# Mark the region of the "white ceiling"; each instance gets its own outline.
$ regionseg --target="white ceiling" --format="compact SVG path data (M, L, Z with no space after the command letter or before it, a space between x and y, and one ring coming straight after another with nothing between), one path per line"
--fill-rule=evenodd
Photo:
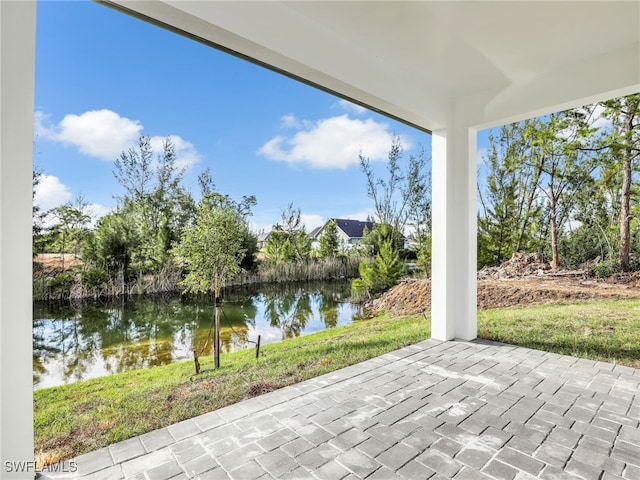
M155 2L114 0L118 7L251 59L429 130L440 128L449 124L453 116L463 114L473 126L496 124L604 98L640 91L640 1L568 2L508 2L300 1L296 2L200 1L173 1Z

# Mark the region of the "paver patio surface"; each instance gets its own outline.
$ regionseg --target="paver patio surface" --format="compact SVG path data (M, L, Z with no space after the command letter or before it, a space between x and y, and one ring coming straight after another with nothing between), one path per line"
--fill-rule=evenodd
M511 480L539 479L640 480L640 370L622 366L478 340L473 342L428 340L418 344L152 432L75 458L77 472L44 472L40 478L135 479L144 480L189 479L325 479L329 480L376 479L488 479ZM58 465L58 470L69 470L69 462Z

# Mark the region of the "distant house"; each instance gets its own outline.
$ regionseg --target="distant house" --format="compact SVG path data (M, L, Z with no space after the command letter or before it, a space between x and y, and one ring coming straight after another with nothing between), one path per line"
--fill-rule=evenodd
M265 247L271 232L266 232L262 231L258 233L257 238L257 245L259 249Z
M318 241L321 230L324 228L324 224L323 226L317 227L314 229L308 234L309 236L312 240L312 242L316 242Z
M365 230L370 231L374 228L374 222L346 219L329 219L335 221L337 226L337 232L340 246L344 249L350 249L362 242ZM313 230L309 235L312 240L312 249L319 249L320 245L319 240L326 225L326 224Z

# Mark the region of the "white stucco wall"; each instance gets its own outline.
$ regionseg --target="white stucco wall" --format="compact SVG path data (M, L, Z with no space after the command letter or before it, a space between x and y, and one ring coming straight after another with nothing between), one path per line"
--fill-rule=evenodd
M16 462L33 461L32 320L31 281L31 214L35 43L35 2L2 2L0 4L0 99L1 105L0 146L0 361L0 479L35 478L33 465L26 464L21 472L15 472Z

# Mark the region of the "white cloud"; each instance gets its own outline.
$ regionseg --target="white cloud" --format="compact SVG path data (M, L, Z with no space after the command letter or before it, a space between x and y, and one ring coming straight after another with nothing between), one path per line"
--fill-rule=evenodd
M340 216L339 218L346 219L365 221L369 218L375 218L375 208L368 208L366 210Z
M136 140L143 128L139 121L123 117L112 111L104 109L84 112L80 115L70 114L66 115L57 127L54 139L59 142L76 146L82 153L107 160L114 160L124 151L135 145Z
M586 122L590 128L594 128L602 132L610 129L612 125L610 120L603 115L606 108L599 104L591 106L587 106L577 109L582 114L586 115ZM577 135L577 127L571 126L557 133L557 136L561 138L567 139Z
M187 141L176 135L169 135L170 138L175 148L176 158L176 167L187 169L200 162L201 156L197 151L191 142ZM162 154L166 137L155 136L150 138L150 143L154 154Z
M91 224L93 227L98 220L102 217L111 213L115 210L111 207L107 207L100 204L95 203L88 205L87 210L92 219Z
M274 223L256 222L250 222L249 225L250 231L256 234L263 232L269 232L272 230L273 226Z
M40 211L43 213L51 209L59 206L71 200L72 195L67 186L61 183L58 177L50 175L41 175L39 184L35 187L34 204L40 207Z
M324 217L320 215L314 214L301 214L301 220L304 225L307 232L311 231L317 227L324 225L325 221Z
M324 225L326 220L321 215L315 214L301 214L301 223L305 226L305 230L308 234L310 232L315 228ZM278 218L270 222L265 220L265 218L260 219L260 221L256 221L250 222L250 230L255 233L262 232L270 232L275 224L281 223L281 218Z
M358 164L360 152L372 161L385 159L392 142L393 134L388 131L388 124L379 123L371 119L363 120L353 119L346 115L338 116L325 119L306 125L291 137L277 136L268 141L258 150L258 154L262 155L272 160L286 162L292 164L305 164L314 168L338 168L342 169ZM408 141L403 142L404 148L409 148Z
M58 125L52 125L49 119L49 115L37 110L34 116L34 132L36 137L75 146L84 154L107 160L116 160L122 152L136 147L138 139L143 129L142 124L136 120L131 120L107 109L87 111L79 115L71 114L66 115ZM176 163L178 167L188 169L201 160L201 156L192 143L176 135L169 135L175 147L177 159ZM150 140L152 148L155 154L162 153L165 137L153 136Z
M45 213L50 210L72 201L72 195L67 186L62 183L58 177L44 174L40 176L40 181L35 188L34 200L34 204L40 207L40 213ZM113 212L113 208L94 203L87 205L85 212L91 216L90 226L94 226L99 219L105 215ZM51 226L55 223L55 219L51 218L45 218L42 225L46 228Z
M40 138L47 139L55 139L56 133L49 120L49 115L44 113L45 112L37 111L34 114L34 136L36 140Z
M301 128L301 123L297 118L295 115L290 113L281 117L281 127L284 128Z
M367 109L361 106L344 99L338 101L336 105L341 108L347 111L356 115L361 115L367 112Z
M611 121L607 118L603 116L603 114L605 109L606 108L599 104L596 104L594 109L588 122L591 127L599 129L608 128L611 126Z

